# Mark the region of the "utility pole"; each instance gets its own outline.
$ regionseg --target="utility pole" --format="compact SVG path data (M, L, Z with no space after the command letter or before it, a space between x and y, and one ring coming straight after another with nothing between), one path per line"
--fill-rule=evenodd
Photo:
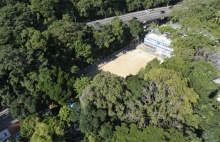
M103 12L105 15L105 19L106 17L106 13L104 9Z
M170 0L167 0L167 7L169 4Z
M75 26L77 26L76 19L78 17L74 16L74 15L73 13L74 18L75 22Z
M137 7L137 11L139 11L141 5L138 4Z

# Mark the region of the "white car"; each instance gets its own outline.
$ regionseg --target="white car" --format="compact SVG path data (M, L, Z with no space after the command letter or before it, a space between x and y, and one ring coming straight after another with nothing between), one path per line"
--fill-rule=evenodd
M149 9L145 11L147 14L148 14L153 10Z

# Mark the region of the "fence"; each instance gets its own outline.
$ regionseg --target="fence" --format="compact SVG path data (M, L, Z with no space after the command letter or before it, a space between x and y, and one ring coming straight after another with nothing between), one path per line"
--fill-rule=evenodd
M101 60L96 62L97 63L95 63L80 71L80 74L87 74L94 70L99 68L103 66L108 63L108 62L113 60L118 57L135 48L138 44L132 44L128 45L129 46L123 48L118 51L117 51Z

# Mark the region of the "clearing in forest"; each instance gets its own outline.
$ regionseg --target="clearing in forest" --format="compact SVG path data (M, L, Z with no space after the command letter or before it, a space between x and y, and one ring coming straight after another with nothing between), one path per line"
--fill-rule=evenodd
M131 74L133 75L137 74L140 69L146 66L147 63L157 57L156 55L149 53L145 51L144 50L143 44L139 44L134 50L131 50L127 52L113 60L108 62L108 63L101 67L92 71L93 72L88 73L88 75L93 76L103 71L108 71L119 76L124 77L125 77ZM163 59L159 58L157 59L161 60Z

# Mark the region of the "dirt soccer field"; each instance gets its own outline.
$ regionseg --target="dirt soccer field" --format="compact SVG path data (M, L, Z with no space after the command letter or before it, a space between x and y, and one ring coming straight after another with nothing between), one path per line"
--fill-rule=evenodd
M144 67L147 63L155 58L156 58L156 56L147 52L142 50L143 46L142 44L137 46L136 49L129 51L115 59L109 62L108 63L97 70L95 70L89 73L89 75L93 76L102 71L108 71L119 76L124 77L125 77L131 74L133 75L137 74L140 69Z

